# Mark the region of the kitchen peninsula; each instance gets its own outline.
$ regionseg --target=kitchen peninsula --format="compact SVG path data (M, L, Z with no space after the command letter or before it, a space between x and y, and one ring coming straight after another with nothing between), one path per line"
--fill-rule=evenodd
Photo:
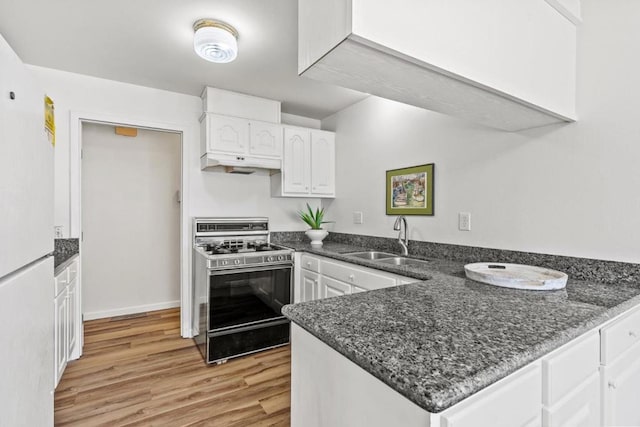
M424 280L400 286L286 306L284 312L294 323L292 330L292 425L403 425L407 426L526 425L560 425L559 419L577 414L583 417L581 425L599 424L601 410L599 366L611 363L615 356L605 357L615 345L601 340L598 331L614 336L617 330L639 322L636 307L640 302L640 288L637 281L621 278L617 281L570 279L566 289L552 292L519 291L488 286L464 278L463 264L433 259L431 268L383 267L377 262L352 259L344 253L364 249L337 243L327 243L322 250L313 250L301 243L289 245L313 255L350 262ZM602 412L607 413L606 398Z

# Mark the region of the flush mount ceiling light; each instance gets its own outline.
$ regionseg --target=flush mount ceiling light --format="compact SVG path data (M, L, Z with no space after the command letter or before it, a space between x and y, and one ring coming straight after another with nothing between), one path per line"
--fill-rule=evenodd
M196 53L205 60L218 63L227 63L233 61L237 56L238 47L237 42L238 33L233 27L223 22L210 19L200 19L194 23L194 48Z

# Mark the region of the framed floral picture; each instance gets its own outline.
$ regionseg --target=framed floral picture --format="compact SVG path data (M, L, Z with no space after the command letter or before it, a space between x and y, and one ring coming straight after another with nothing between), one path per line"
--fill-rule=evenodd
M390 170L386 171L386 215L434 215L434 164L428 164L399 169Z

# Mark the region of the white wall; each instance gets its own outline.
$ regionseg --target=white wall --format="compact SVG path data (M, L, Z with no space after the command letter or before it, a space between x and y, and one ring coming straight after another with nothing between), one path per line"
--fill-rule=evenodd
M281 113L281 123L284 124L303 127L317 129L321 129L321 120L314 119L302 116L291 114L285 113Z
M176 194L180 188L181 154L181 139L179 134L138 129L137 137L116 136L114 126L88 123L83 126L82 219L83 230L82 283L82 305L85 320L180 306L180 208Z
M324 128L337 130L337 198L328 205L328 215L344 219L333 226L335 231L392 237L397 234L392 230L394 218L385 216L385 170L435 162L435 217L408 217L410 239L634 262L640 262L640 172L640 122L637 117L640 110L640 60L637 53L640 49L640 31L636 17L640 15L640 3L633 0L598 1L584 0L582 4L583 22L578 39L577 103L579 119L578 123L542 128L520 133L505 133L473 125L435 113L373 97L354 105L323 121ZM472 212L472 232L457 231L457 213ZM351 224L352 211L364 211L364 225Z
M199 117L202 113L202 104L199 97L192 96L35 66L29 66L40 80L47 93L55 102L57 139L55 158L56 169L55 188L55 225L64 225L64 236L68 238L71 222L70 214L69 139L70 112L101 114L120 117L126 117L132 121L171 123L191 127L193 131L190 139L184 142L190 147L189 191L191 202L191 216L262 215L270 217L273 230L304 230L304 225L295 217L295 210L307 201L270 198L270 178L265 174L243 176L201 171L199 167Z

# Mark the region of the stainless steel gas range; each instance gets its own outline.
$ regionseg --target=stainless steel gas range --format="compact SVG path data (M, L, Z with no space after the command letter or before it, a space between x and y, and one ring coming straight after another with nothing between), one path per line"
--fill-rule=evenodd
M287 344L289 340L289 321L281 314L281 308L292 301L293 251L270 243L268 218L193 218L194 248L194 338L207 363L222 363L228 359Z

